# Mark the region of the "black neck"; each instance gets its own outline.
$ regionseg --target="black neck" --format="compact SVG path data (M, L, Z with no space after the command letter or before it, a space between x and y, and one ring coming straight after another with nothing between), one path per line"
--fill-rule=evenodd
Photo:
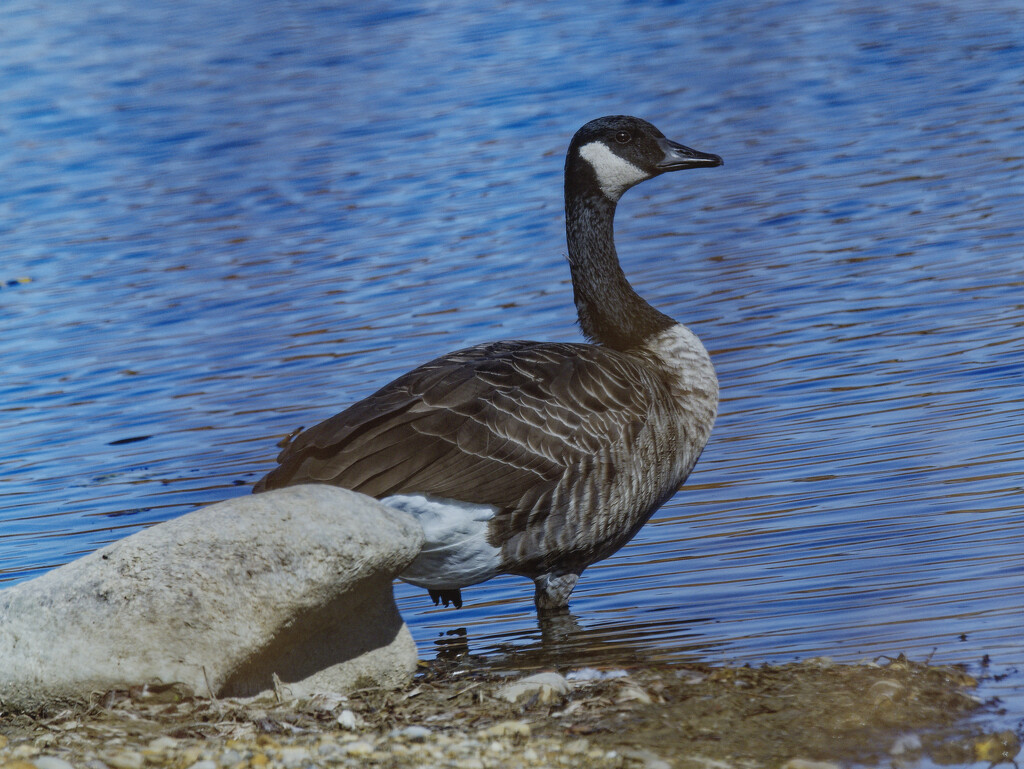
M613 222L616 204L599 191L596 185L579 185L579 175L567 174L565 191L568 255L580 327L585 336L592 341L620 350L636 347L649 337L674 325L675 321L648 304L630 285L620 266L614 244Z

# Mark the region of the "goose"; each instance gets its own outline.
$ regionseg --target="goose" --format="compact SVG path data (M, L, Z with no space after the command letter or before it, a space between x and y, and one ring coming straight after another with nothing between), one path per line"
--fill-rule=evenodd
M428 590L433 602L462 608L462 589L504 573L533 579L537 614L567 612L569 595L586 567L618 551L683 484L703 451L717 414L718 383L709 354L693 331L651 306L633 289L620 266L614 243L613 221L618 199L632 186L667 172L722 165L722 158L672 142L650 123L632 116L607 116L587 122L572 138L567 151L564 174L567 253L579 326L590 343L498 341L452 352L419 366L338 414L297 435L280 453L277 466L255 485L254 492L307 483L333 484L367 494L416 517L425 532L425 546L399 579Z

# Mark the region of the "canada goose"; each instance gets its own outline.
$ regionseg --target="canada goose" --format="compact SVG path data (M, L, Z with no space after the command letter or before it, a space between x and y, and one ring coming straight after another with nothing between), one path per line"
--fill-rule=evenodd
M417 367L348 409L299 434L278 456L279 465L255 485L256 492L302 483L329 483L362 492L417 516L425 531L427 545L400 578L428 590L435 603L462 605L461 588L507 573L533 578L538 613L562 610L583 569L620 549L687 478L707 441L717 412L718 384L708 352L689 329L652 307L633 290L620 267L612 235L616 203L628 188L665 172L722 165L722 159L672 142L650 123L631 116L609 116L588 122L574 135L567 152L564 180L568 256L580 328L593 344L504 340L453 352Z

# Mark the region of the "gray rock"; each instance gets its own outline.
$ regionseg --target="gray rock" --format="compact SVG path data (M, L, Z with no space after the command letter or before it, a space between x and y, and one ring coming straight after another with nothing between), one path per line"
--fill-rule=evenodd
M150 527L25 583L0 591L0 703L11 709L34 709L59 700L81 701L94 692L140 684L182 682L199 695L246 696L272 688L274 674L292 695L349 689L355 684L400 685L410 677L417 659L414 641L395 607L391 582L418 554L424 534L413 518L363 495L326 485L305 485L229 500Z

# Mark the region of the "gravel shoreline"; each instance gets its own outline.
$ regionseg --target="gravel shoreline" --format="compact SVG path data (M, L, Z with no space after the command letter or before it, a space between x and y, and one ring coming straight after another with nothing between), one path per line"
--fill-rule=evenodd
M970 718L987 707L971 694L977 682L960 668L928 666L899 658L881 664L837 665L825 660L757 668L694 666L608 670L582 669L542 673L487 670L472 659L424 664L412 684L399 691L366 690L293 701L282 686L275 697L258 700L219 700L197 697L180 685L106 693L87 705L43 714L4 714L0 720L0 765L5 769L150 769L303 769L307 767L458 768L593 767L597 769L646 769L752 767L827 769L847 763L888 766L926 757L939 764L1008 761L1020 750L1016 734L983 734Z

